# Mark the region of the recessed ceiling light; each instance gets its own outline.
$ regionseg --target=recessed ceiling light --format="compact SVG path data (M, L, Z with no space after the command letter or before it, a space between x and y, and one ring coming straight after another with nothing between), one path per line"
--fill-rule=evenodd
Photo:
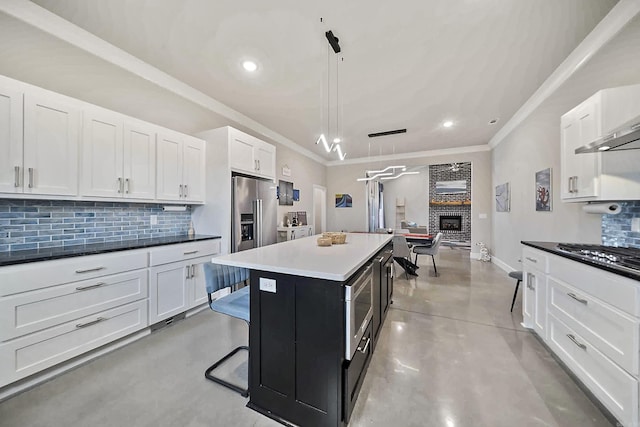
M249 72L253 72L257 70L257 65L255 62L248 60L247 60L243 62L242 65L245 70Z
M337 137L333 139L333 142L336 143L340 143L341 141L342 140L338 137Z
M451 121L446 121L442 123L443 127L444 127L448 128L453 126L453 122Z
M490 125L493 125L497 123L499 119L500 118L495 118L491 120L487 123Z

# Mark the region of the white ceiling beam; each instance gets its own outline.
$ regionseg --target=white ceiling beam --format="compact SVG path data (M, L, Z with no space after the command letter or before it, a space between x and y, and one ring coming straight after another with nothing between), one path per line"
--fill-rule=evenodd
M547 99L594 55L598 51L618 34L640 11L640 0L620 0L560 65L556 69L518 110L511 118L489 141L489 147L494 148L499 144L538 107Z
M321 164L325 164L326 160L258 122L190 86L100 38L38 5L27 0L1 0L0 5L0 10L10 16L49 34L150 82L206 109L246 127L260 135L279 143Z
M351 159L347 159L343 161L336 160L326 162L327 167L337 166L385 161L399 160L450 155L464 154L477 152L490 151L491 147L488 145L478 145L474 146L470 146L454 148L425 151L376 156Z

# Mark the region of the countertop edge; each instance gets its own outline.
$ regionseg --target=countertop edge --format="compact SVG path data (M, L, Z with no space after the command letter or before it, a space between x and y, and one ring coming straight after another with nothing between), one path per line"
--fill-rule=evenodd
M346 281L351 277L369 260L378 252L391 242L393 236L389 235L389 237L366 254L360 262L344 274L326 272L314 270L298 269L294 267L276 266L267 265L245 261L236 261L227 259L219 260L218 257L213 257L211 262L215 264L227 265L255 270L279 273L284 274L321 279L326 280L342 282ZM318 237L316 236L311 236L307 238Z
M547 242L525 241L520 241L521 244L540 250L574 261L602 270L625 277L635 280L640 281L640 273L636 274L610 266L584 259L572 256L569 254L549 247L544 245L556 245L561 242Z
M0 267L56 260L118 252L164 246L177 244L192 243L210 240L221 239L221 236L197 235L191 238L187 237L177 236L175 241L159 241L153 242L154 239L139 239L148 241L138 245L118 247L108 247L107 245L120 242L104 243L105 247L101 249L98 244L94 244L91 248L87 248L83 245L66 246L67 254L64 247L49 248L54 254L35 254L32 258L28 258L29 254L19 254L23 251L17 251L9 254L7 259L2 259L2 253L0 253ZM129 241L122 241L122 243L137 241L133 239ZM61 252L55 253L56 249ZM17 258L11 259L12 255Z

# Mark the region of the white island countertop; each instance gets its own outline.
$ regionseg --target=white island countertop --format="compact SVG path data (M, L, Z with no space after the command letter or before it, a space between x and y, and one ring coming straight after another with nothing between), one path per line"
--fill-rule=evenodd
M386 234L347 233L346 243L323 247L317 246L317 235L216 257L212 259L212 263L241 267L251 269L336 281L346 281L362 266L391 240L393 236Z

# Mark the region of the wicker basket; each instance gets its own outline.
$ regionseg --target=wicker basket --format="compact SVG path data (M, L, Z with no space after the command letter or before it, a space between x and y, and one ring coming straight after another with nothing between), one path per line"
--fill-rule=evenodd
M331 238L333 244L342 244L346 243L346 233L338 232L325 232L327 233L323 233L323 237L326 237Z
M329 237L319 237L317 240L317 245L320 246L332 246L332 239Z

